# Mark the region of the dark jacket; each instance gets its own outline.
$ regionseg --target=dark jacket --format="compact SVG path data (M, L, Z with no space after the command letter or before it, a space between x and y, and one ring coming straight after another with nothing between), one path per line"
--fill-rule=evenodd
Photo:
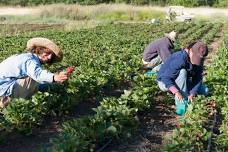
M158 56L158 54L161 58L163 62L164 62L171 53L170 50L174 48L174 46L172 42L169 38L165 37L164 37L162 38L161 38L151 43L146 47L144 51L143 56L144 61L149 62L154 58Z
M157 80L163 82L168 89L169 89L174 86L174 87L178 88L175 82L175 81L178 76L181 69L186 69L187 71L187 78L188 88L191 94L196 95L202 83L203 66L197 66L193 65L190 61L190 59L186 51L185 50L181 50L181 51L176 52L169 56L165 62L161 67L159 72L157 76Z

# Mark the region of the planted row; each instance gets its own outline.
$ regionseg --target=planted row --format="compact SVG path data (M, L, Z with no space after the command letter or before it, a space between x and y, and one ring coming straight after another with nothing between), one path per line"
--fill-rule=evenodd
M228 66L226 61L227 53L227 47L226 38L225 36L223 44L220 48L218 54L213 58L213 62L207 67L207 75L205 80L205 84L208 85L211 94L207 97L199 96L190 106L184 118L173 132L172 136L168 139L169 145L165 146L164 151L226 151L228 148L227 136L228 131L227 122L227 115L226 117L228 111L227 106L228 96L227 98L228 90L228 78L226 72ZM226 30L225 34L228 32Z

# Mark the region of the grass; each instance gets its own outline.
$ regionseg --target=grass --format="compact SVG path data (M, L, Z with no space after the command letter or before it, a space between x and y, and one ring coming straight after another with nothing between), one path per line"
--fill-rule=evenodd
M75 21L69 22L69 23L65 25L64 29L66 30L64 31L72 31L80 29L92 28L97 26L99 25L103 25L111 23L112 22L107 21L107 22L102 21L101 23L101 21L93 20L87 20L83 21Z
M137 6L122 4L110 4L88 5L89 6L83 5L78 5L74 4L70 5L62 4L54 4L50 5L45 5L32 8L35 9L35 13L27 15L19 16L0 16L0 23L9 24L25 24L23 23L32 24L64 24L66 30L85 28L90 28L102 24L121 21L144 22L150 23L151 19L159 19L161 22L165 17L165 12L166 8L147 6ZM211 17L202 17L198 16L193 20L210 20L214 21L227 20L223 15L219 14Z
M47 18L52 17L61 18L59 19L78 20L128 20L136 20L143 21L154 18L160 18L160 19L164 18L165 13L156 9L155 7L143 6L136 6L121 4L104 4L88 6L74 5L54 4L56 5L50 5L41 7L40 16L41 18L45 17Z
M0 16L0 23L3 24L64 24L67 31L71 30L83 28L89 28L94 27L98 25L105 24L115 21L149 21L153 18L163 19L165 15L164 11L159 11L157 7L143 6L135 6L123 4L104 4L87 6L77 5L53 4L51 5L47 5L35 7L33 8L37 11L28 15L20 15L16 16L12 15L5 15Z
M44 17L37 15L30 15L18 16L9 15L5 16L0 16L0 23L5 24L25 24L25 23L29 24L33 23L32 24L38 23L36 24L46 24L50 23L55 24L53 23L62 24L67 23L69 20L63 18L59 18L52 16L53 17L48 17L42 16Z
M215 15L204 17L206 16L197 16L197 18L194 18L194 20L199 21L203 21L218 22L227 22L228 20L228 18L224 17L224 15L218 14L213 14Z
M98 15L96 18L96 19L101 20L115 20L113 21L119 20L123 20L127 21L131 20L136 21L146 21L150 20L154 18L157 18L164 19L164 14L162 12L156 11L151 12L149 11L141 11L129 10L131 11L127 10L129 11L116 11L110 12L103 14Z

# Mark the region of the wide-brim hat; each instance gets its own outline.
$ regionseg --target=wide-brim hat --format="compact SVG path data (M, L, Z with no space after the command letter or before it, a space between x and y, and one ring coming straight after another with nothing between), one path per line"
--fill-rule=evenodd
M208 49L207 45L202 42L203 41L199 41L197 42L193 45L191 49L192 49L192 54L193 52L192 59L192 64L198 65L202 65L205 57L208 55Z
M38 37L34 38L33 38L27 41L27 50L31 52L32 52L34 48L40 46L38 47L43 47L47 48L52 51L55 55L53 60L59 62L57 61L61 61L63 57L63 54L59 47L52 41L46 38Z
M173 31L169 32L171 33L165 33L164 35L174 42L176 41L177 36L177 32Z

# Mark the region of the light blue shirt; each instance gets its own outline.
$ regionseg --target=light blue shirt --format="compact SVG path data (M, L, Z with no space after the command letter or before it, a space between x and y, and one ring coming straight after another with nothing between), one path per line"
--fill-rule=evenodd
M52 83L54 74L46 70L42 70L40 61L37 55L36 54L28 53L24 53L18 55L18 54L11 56L5 60L0 63L0 96L10 96L16 83L16 80L27 76L31 78L39 83Z

